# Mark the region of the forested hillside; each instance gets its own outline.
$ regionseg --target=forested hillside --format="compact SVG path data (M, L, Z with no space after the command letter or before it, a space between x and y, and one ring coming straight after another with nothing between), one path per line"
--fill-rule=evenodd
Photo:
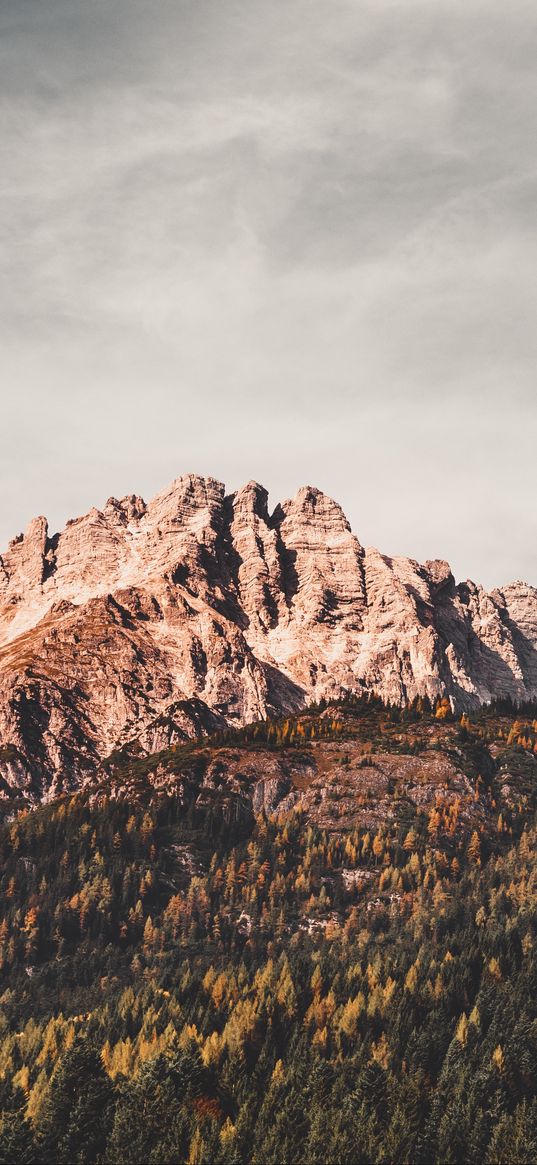
M31 811L6 803L0 834L1 1091L0 1162L224 1162L533 1162L537 1157L537 755L537 708L498 705L458 718L445 701L395 710L364 698L172 748L151 758L115 753L93 785Z

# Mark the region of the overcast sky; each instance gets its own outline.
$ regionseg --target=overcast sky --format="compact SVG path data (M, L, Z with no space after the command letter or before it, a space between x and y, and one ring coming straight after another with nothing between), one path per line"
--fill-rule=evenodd
M520 577L537 584L535 483L537 331L537 12L534 2L468 0L1 0L0 27L2 295L0 303L2 427L0 547L37 513L47 514L52 530L112 494L152 494L183 472L210 474L234 489L252 477L267 485L273 505L303 484L316 484L341 502L360 540L391 554L449 558L458 578L471 577L492 586Z

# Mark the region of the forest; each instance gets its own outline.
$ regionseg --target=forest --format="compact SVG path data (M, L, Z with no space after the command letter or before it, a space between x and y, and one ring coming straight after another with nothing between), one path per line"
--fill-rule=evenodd
M246 1163L535 1162L537 1154L537 707L500 703L458 717L446 701L396 710L364 697L168 750L156 759L114 755L97 784L33 809L5 803L0 828L0 1163ZM255 811L247 786L226 783L225 760L230 744L238 756L265 764L260 747L287 756L321 757L331 817L306 807L302 794L275 812ZM448 760L456 777L418 784L412 797L391 780L380 817L371 801L371 775L379 755L401 765ZM199 782L215 758L224 758L221 786L207 790ZM339 774L353 772L352 796L330 774L337 761ZM339 809L342 796L356 800L355 814ZM149 778L152 769L168 774L163 784Z

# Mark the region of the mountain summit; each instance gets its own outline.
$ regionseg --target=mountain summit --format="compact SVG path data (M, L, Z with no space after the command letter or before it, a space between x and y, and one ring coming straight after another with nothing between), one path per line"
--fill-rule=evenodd
M252 481L230 496L217 480L186 474L146 504L141 497L110 498L104 507L69 522L61 533L50 537L45 517L36 518L0 558L0 781L5 796L16 789L33 800L76 785L93 773L112 750L129 745L146 752L204 731L298 709L314 699L339 697L344 691L374 690L389 702L449 696L461 710L506 695L519 702L537 696L537 590L519 581L488 593L471 581L456 585L448 564L439 560L423 563L362 548L338 504L309 485L269 513L267 490Z

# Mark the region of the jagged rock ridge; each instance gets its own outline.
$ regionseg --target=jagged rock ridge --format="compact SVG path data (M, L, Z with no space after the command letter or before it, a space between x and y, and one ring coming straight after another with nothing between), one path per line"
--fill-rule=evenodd
M242 723L365 687L396 703L422 695L450 695L462 709L506 694L519 701L537 696L537 590L519 582L489 593L470 581L456 586L448 564L389 557L360 545L340 507L318 490L307 486L269 513L267 492L253 481L231 496L217 480L188 475L178 479L147 504L139 497L110 498L105 507L68 523L63 533L50 537L45 517L36 518L0 558L0 777L4 794L18 788L33 799L76 784L95 771L104 756L131 741L147 752L221 724Z

